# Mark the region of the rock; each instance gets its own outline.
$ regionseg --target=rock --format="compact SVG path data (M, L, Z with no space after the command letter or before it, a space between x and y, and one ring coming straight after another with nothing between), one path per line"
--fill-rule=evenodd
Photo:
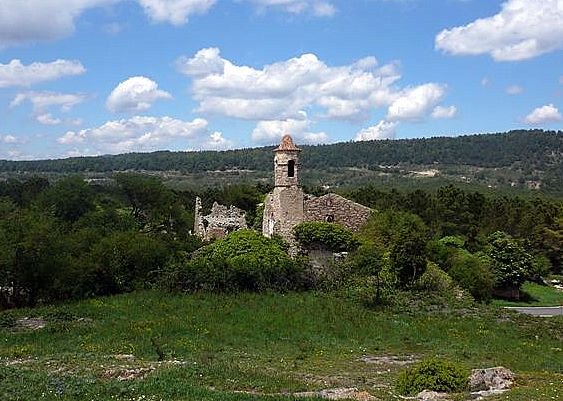
M292 396L297 397L317 397L326 399L331 400L343 400L348 399L362 401L374 401L377 399L366 391L360 391L356 388L337 388L335 389L328 389L315 392L314 391L297 393L292 394Z
M479 369L473 369L469 381L469 387L471 392L487 391L506 390L513 384L514 377L514 373L503 367L493 367L495 368Z
M434 401L439 400L446 401L447 399L448 394L434 391L425 390L416 395L416 399L422 401Z
M18 319L16 322L16 327L21 328L19 329L36 330L41 329L45 327L46 327L46 322L44 319L40 318L31 318L25 317L27 318Z
M415 363L420 359L415 355L393 356L395 355L384 355L378 356L364 355L358 360L369 364L388 365L403 366Z

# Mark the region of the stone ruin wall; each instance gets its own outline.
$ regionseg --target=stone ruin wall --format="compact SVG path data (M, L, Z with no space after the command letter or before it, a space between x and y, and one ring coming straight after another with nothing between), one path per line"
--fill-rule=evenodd
M207 241L214 239L221 239L231 232L238 230L247 228L246 217L244 211L234 206L227 207L214 202L210 214L203 216L202 211L201 198L197 197L196 200L194 230L195 234Z
M371 209L336 194L331 193L320 197L309 196L304 202L304 221L320 221L337 223L350 230L356 232L366 223L369 218L371 213Z

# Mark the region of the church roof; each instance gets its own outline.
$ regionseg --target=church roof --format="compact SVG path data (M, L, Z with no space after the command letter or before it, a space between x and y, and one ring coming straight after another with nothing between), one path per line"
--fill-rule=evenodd
M287 134L285 135L284 135L280 144L274 151L299 151L302 149L300 149L295 145L291 136Z

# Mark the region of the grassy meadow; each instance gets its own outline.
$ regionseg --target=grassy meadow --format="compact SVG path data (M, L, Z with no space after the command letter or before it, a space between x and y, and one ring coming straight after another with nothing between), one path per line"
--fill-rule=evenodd
M517 301L511 300L502 300L498 299L493 301L494 304L498 306L563 306L563 292L552 287L529 282L523 284L521 292L521 300Z
M515 389L489 400L563 400L563 318L542 319L520 315L494 307L484 307L467 304L456 306L416 304L379 311L366 308L352 300L331 295L314 293L213 295L209 294L182 295L148 291L112 297L92 299L58 306L7 311L0 313L0 399L4 401L26 400L267 400L272 401L298 399L293 393L351 386L368 392L380 400L399 399L393 387L394 379L409 361L434 356L462 363L470 368L500 366L508 367L518 374ZM47 326L35 330L18 327L14 322L23 317L42 317ZM468 399L468 394L457 394L455 400Z

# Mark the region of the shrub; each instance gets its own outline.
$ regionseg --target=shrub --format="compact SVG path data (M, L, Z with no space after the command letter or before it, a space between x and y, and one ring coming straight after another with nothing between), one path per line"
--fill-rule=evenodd
M440 391L447 392L458 392L463 391L467 388L469 371L460 364L438 359L428 359L420 362L402 372L397 379L396 388L399 393L405 395L414 395L424 390Z
M452 291L456 287L451 277L445 272L436 264L432 262L428 262L426 271L421 276L417 283L417 288L422 290L435 292L442 293L447 293Z
M279 240L269 239L251 230L239 230L218 241L201 248L196 254L192 260L182 260L175 263L170 266L166 284L169 288L185 291L196 291L200 290L209 291L262 291L268 289L288 289L299 288L303 283L304 277L302 265L299 261L291 259L287 254Z
M493 276L484 258L464 250L457 250L450 259L450 266L448 273L462 288L466 290L478 301L489 301L491 297L494 280Z
M357 248L359 244L352 233L347 229L336 223L316 222L305 222L299 224L293 228L293 234L301 247L309 249L319 247L335 252L352 251Z

